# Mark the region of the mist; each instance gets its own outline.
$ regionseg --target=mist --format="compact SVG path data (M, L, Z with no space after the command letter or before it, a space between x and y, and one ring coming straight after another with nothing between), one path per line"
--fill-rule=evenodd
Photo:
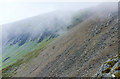
M75 2L71 3L72 2L58 2L60 3L56 2L45 2L47 3L43 2L37 2L39 3L35 2L30 2L24 3L26 2L22 2L16 3L18 2L14 3L16 2L11 3L13 2L9 3L0 3L0 11L1 9L0 18L1 16L0 20L0 24L5 24L17 21L23 19L30 17L31 17L42 14L50 12L57 10L75 10L87 8L89 7L98 5L100 3L94 2L89 3L85 2L80 2L82 3L78 2L79 3Z
M8 18L4 18L2 22L7 24L2 24L2 34L3 32L2 40L3 46L9 39L10 41L11 37L14 37L24 33L28 33L31 35L31 39L39 34L41 34L45 31L49 31L53 32L57 31L56 33L60 34L66 31L67 26L68 26L72 23L72 19L74 16L76 12L81 11L87 8L92 7L93 7L99 4L100 3L39 3L26 3L15 4L15 2L13 6L10 6L13 4L5 4L7 5L3 7L3 15L9 16ZM11 8L15 7L14 10L12 9L8 9L9 5ZM6 12L8 12L8 10L11 15L10 15ZM31 7L31 11L30 9ZM23 7L20 7L21 6ZM21 17L18 17L19 16ZM12 21L14 22L11 22Z
M73 18L77 15L75 14L79 15L82 11L83 12L87 10L90 17L91 16L94 14L101 18L102 19L106 18L101 15L107 15L111 12L113 11L117 11L117 6L116 4L118 3L67 3L69 4L65 3L57 4L59 3L54 4L56 3L53 3L49 4L49 5L49 6L55 4L53 5L57 7L54 8L54 11L46 12L45 13L29 17L28 18L28 15L26 19L17 20L14 22L9 23L5 24L2 25L3 29L2 27L2 34L3 32L2 39L3 47L7 42L8 41L12 38L20 35L21 34L29 34L31 39L32 38L33 38L39 35L43 35L41 34L45 32L45 31L49 31L55 33L59 35L65 32L66 30L67 32L67 27L72 24ZM104 12L103 14L103 10L104 8ZM40 12L39 10L38 14ZM37 6L38 8L38 5Z

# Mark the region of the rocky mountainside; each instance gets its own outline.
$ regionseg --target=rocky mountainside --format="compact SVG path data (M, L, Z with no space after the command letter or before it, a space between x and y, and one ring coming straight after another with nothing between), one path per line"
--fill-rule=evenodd
M105 62L104 62L98 71L95 75L95 77L120 77L120 58L118 56L114 56L110 59L109 59Z
M108 61L107 60L114 56L116 56L118 51L118 41L119 43L118 36L118 15L116 3L112 3L108 4L104 4L97 7L93 9L86 11L83 15L79 15L79 13L72 19L73 21L67 24L67 23L63 21L63 19L66 20L69 18L64 19L64 17L60 20L56 20L54 17L54 20L50 20L50 22L48 22L48 25L43 21L42 20L43 25L44 25L49 26L49 24L54 26L51 30L45 29L41 32L43 33L36 34L35 30L32 34L24 33L23 35L23 33L19 35L19 32L17 33L18 37L12 33L10 33L14 35L9 43L4 43L10 46L4 48L9 49L9 51L5 50L4 53L5 58L3 59L4 65L8 68L4 68L2 74L3 72L3 76L12 77L64 77L84 77L101 76L101 71L105 72L106 74L106 69L108 70L109 69L101 67L101 68L105 70L99 70L100 66L106 61L107 65L112 62L112 66L110 66L110 70L118 61L117 57L113 57L115 58L115 62L111 58L110 62ZM28 26L28 24L36 25L37 24L39 25L38 19L34 21L36 22L35 23L29 20L26 20L25 25ZM8 65L7 60L12 61L17 58L12 59L14 56L18 58L19 58L17 62ZM67 31L61 33L61 29L64 30L62 27L64 27ZM6 54L5 55L6 51L7 53L12 52L10 55ZM18 24L18 25L24 25L24 20L23 23ZM59 26L60 25L61 27L58 31ZM36 31L39 32L40 28ZM56 23L58 27L56 29ZM34 33L35 33L35 37L33 37ZM31 39L30 35L33 35ZM100 72L97 73L98 69ZM34 48L34 50L30 49ZM17 24L16 22L15 25L17 25ZM23 55L25 56L20 56ZM116 65L115 68L116 70Z
M32 17L22 20L7 24L3 25L3 32L4 34L2 40L2 67L0 65L0 70L2 69L3 71L3 76L8 77L10 77L14 75L19 66L20 65L24 63L29 63L27 62L37 57L37 55L46 48L48 44L56 38L65 33L66 31L67 33L68 27L70 30L70 27L75 25L79 22L81 22L88 18L89 17L91 13L90 12L88 16L88 13L84 12L82 15L80 11L66 11L52 11L54 12L47 13L45 14ZM77 14L80 13L79 15Z
M63 35L57 38L48 45L47 44L47 48L38 55L38 57L33 60L28 64L24 64L19 67L15 76L19 76L36 77L78 77L90 77L95 75L103 63L104 62L114 56L117 55L118 49L118 21L117 6L112 8L109 6L108 5L103 7L103 6L98 8L99 10L100 11L93 13L95 14L91 16L81 23L76 24L75 26L66 33Z

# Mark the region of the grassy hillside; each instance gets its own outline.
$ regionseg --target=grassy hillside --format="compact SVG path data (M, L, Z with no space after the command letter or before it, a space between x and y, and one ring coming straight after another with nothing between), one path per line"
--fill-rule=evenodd
M41 52L42 52L51 41L55 39L50 39L49 41L49 37L47 38L42 41L43 42L36 44L38 43L34 44L36 43L27 43L31 45L27 45L27 47L23 46L21 47L23 47L21 51L12 53L14 56L12 57L13 56L9 56L8 52L6 56L5 54L6 57L11 57L11 58L7 60L8 61L2 64L3 65L2 68L3 66L2 74L3 72L2 76L5 77L9 77L13 76L16 72L16 71L19 67L20 65L25 63L29 63L30 59L31 61L32 59L37 57L40 53ZM16 48L12 47L15 48L12 50L17 50L17 46ZM7 50L11 50L9 49L11 48L7 49ZM27 44L26 42L25 46Z

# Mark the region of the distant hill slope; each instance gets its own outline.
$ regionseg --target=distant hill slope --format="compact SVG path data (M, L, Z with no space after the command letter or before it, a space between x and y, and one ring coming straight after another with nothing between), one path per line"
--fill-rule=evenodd
M59 37L55 40L50 43L45 50L41 52L38 56L38 57L33 60L28 64L24 64L17 70L17 74L14 76L20 76L25 77L23 76L32 77L55 77L53 76L60 77L90 77L94 75L97 71L103 62L110 58L111 57L117 54L118 50L118 37L117 32L118 34L118 28L117 9L113 9L107 5L107 8L106 6L98 7L99 11L95 13L90 17L81 23L79 23L65 34L64 35Z

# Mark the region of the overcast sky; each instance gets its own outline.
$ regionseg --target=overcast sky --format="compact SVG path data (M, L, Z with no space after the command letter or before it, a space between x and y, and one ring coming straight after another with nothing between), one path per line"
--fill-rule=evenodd
M45 13L59 9L69 9L67 8L71 9L69 8L76 9L79 5L79 8L83 8L81 9L94 6L99 4L101 2L117 2L120 0L0 0L0 53L1 51L2 30L1 24L4 24L16 21L16 20L20 20L28 17L35 16L39 14L41 14ZM73 1L74 2L84 2L83 1L88 3L81 3L83 4L75 3L73 5ZM65 3L64 2L72 2L72 3ZM63 2L62 4L61 4L58 2ZM93 2L94 2L94 3L90 3ZM95 2L100 2L98 3ZM0 55L1 57L1 52ZM58 3L56 3L57 1ZM50 2L52 3L49 3Z
M45 13L50 12L56 10L63 9L61 10L68 9L66 10L70 9L74 10L78 9L82 9L97 5L100 3L94 3L96 2L92 3L87 2L83 3L64 3L66 2L58 3L54 2L50 3L40 2L26 2L28 3L24 2L20 2L18 3L14 2L12 3L1 3L0 6L0 24L4 24L12 22L18 20L33 16L34 16Z
M83 4L83 0L58 0L60 1L56 0L0 0L0 25L3 24L4 24L16 21L16 20L20 20L28 17L34 16L45 13L60 9L75 9L73 10L78 9L83 9L89 7L95 6L99 4L101 3L99 2L106 2L110 1L114 2L115 1L119 1L117 0L84 0L84 2ZM80 3L77 2L82 2ZM69 3L67 2L69 1ZM66 2L68 3L65 3Z

